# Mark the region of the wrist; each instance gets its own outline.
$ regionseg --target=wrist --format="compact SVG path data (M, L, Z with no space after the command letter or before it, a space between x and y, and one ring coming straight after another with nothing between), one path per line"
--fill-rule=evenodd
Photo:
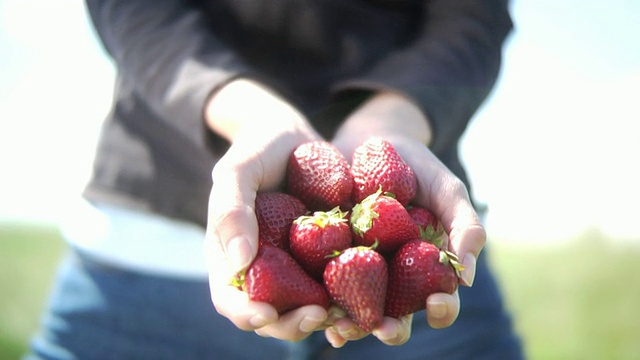
M372 97L347 117L336 133L333 142L340 150L350 154L355 146L374 136L380 136L392 142L398 142L409 140L413 143L420 143L428 146L432 138L431 128L427 117L417 105L409 98L401 94L393 92L380 92Z
M250 79L238 78L226 84L210 97L205 107L205 117L206 125L212 130L232 142L244 134L259 135L268 137L282 131L294 132L304 136L313 137L317 136L311 126L301 113L274 91L264 85Z

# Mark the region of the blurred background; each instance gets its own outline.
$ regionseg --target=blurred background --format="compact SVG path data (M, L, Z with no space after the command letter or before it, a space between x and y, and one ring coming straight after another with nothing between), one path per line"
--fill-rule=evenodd
M640 359L640 218L639 123L640 53L640 2L632 0L589 1L516 0L511 3L515 29L505 48L504 67L495 89L468 129L461 150L471 176L476 197L488 206L489 255L504 288L507 302L530 359ZM58 259L65 251L56 226L70 197L78 196L88 175L100 122L109 107L114 68L95 38L81 0L0 0L0 359L17 359L27 346L29 335L36 330Z

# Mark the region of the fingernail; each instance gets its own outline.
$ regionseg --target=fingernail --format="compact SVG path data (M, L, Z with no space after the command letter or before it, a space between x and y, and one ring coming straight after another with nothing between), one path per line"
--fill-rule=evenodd
M227 259L234 272L238 272L246 268L250 264L251 247L250 243L243 237L236 237L229 241L227 245L226 252Z
M358 334L358 330L353 327L349 327L348 329L336 329L339 335L344 338L347 339L348 339Z
M375 329L372 333L373 335L381 341L386 342L388 342L394 339L397 335L395 334L386 333L382 331L376 330Z
M318 319L311 317L305 317L301 322L299 326L299 330L306 333L314 331L322 322L325 319Z
M447 314L447 307L446 303L439 301L435 301L429 300L427 305L428 309L428 312L431 317L436 319L440 319L444 318Z
M338 348L342 348L340 347L344 346L344 342L340 341L334 337L332 336L326 336L327 340L330 342L331 346L337 349ZM332 327L331 327L326 330L328 331L336 335L336 336L340 336L336 330Z
M464 256L462 263L464 267L461 273L461 278L463 282L466 286L472 286L475 278L476 260L475 256L472 254L468 254Z
M260 328L265 326L269 323L268 319L263 316L259 314L256 314L249 319L249 323L255 328Z

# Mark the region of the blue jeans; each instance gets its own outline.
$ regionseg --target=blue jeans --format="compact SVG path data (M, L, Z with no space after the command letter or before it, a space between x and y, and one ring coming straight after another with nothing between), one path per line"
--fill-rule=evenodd
M209 288L206 281L191 281L149 276L111 267L73 252L61 265L57 281L44 317L42 330L32 341L31 352L25 359L169 359L173 360L206 359L432 359L523 359L520 341L513 331L509 315L504 308L495 282L482 256L479 260L475 283L472 288L460 288L462 311L455 324L447 329L433 330L427 325L424 313L415 314L411 338L405 345L394 347L386 346L371 336L348 344L340 349L333 349L324 338L323 332L317 332L300 342L289 342L258 337L255 333L238 330L231 322L216 313L210 301Z

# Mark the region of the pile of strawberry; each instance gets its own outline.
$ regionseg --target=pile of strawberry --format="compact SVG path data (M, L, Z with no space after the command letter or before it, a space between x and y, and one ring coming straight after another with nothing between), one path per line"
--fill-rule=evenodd
M371 331L387 316L396 318L425 309L427 296L437 292L453 293L457 288L460 265L455 255L443 249L441 224L427 209L410 204L416 195L417 183L413 171L403 160L390 143L379 138L372 138L356 148L350 166L340 152L329 143L320 141L303 144L291 154L286 176L286 192L266 192L257 194L255 208L259 229L259 253L246 271L236 276L235 283L239 289L246 291L251 300L270 303L281 314L304 305L317 304L326 308L333 304L344 310L348 317L365 331Z

